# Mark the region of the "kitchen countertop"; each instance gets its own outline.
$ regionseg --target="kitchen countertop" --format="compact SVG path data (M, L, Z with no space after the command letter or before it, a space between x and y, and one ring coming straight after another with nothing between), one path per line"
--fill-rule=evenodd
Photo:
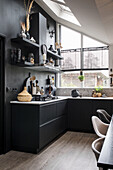
M10 101L11 104L33 104L37 105L35 104L39 105L49 103L60 101L68 99L71 99L76 100L77 99L82 100L80 99L84 100L82 99L93 100L113 100L113 97L78 97L64 96L58 96L58 99L56 99L45 101L38 101L24 102L14 101Z

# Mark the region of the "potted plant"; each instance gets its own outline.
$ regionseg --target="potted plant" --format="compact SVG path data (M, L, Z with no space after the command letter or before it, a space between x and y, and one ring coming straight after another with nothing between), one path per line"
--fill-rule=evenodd
M84 75L80 75L79 77L78 75L78 79L81 81L83 81L85 79Z
M102 96L102 92L103 88L102 86L96 86L95 89L97 97L101 97Z

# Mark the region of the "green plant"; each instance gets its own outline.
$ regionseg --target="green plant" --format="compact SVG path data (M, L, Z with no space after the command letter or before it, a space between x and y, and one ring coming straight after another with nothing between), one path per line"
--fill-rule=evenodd
M96 92L101 92L103 89L103 87L101 86L96 86L95 88Z
M80 75L79 77L78 75L78 79L81 81L83 81L85 79L84 75Z

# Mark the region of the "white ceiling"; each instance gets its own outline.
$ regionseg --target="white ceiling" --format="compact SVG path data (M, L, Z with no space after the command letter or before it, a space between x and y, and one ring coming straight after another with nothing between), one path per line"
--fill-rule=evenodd
M71 28L84 33L85 34L90 36L91 37L101 41L101 42L109 44L113 44L113 0L65 0L66 5L70 8L72 12L75 16L81 25L81 27L62 19L55 14L42 0L36 0L39 5L54 19L58 22Z

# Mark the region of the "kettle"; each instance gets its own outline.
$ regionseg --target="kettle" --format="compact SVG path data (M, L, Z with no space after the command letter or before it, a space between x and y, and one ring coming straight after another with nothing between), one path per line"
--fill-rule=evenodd
M78 92L75 88L74 90L71 91L71 95L72 97L76 97L80 96L79 90Z

